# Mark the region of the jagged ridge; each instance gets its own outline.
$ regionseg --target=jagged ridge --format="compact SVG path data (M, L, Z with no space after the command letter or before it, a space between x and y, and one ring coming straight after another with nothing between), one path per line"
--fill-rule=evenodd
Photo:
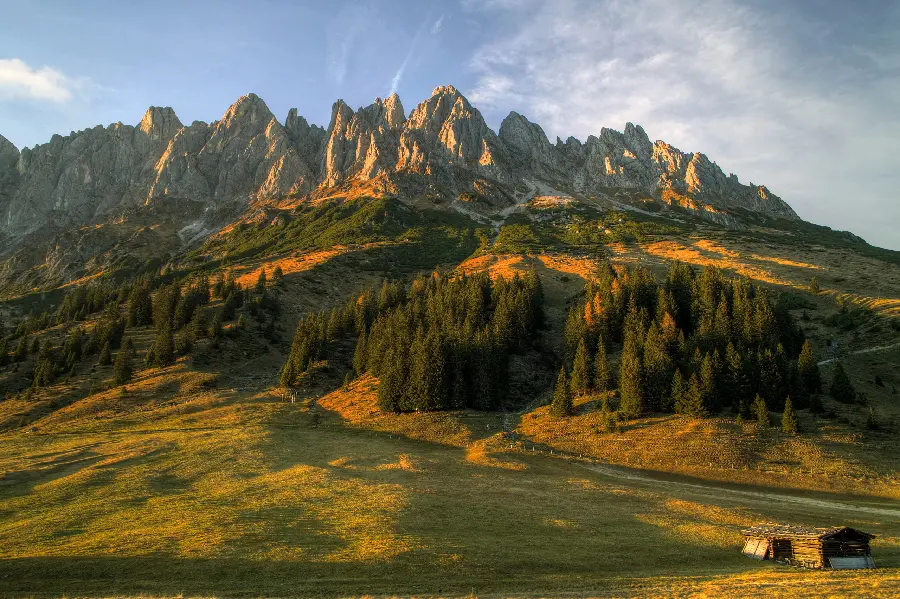
M20 151L0 137L0 207L3 231L16 237L48 225L78 226L160 200L197 203L206 208L241 207L253 200L321 192L334 187L382 178L402 197L403 193L396 180L416 180L421 189L453 201L472 193L490 195L489 190L499 190L486 210L502 210L524 183L541 183L568 193L596 196L611 188L636 189L671 205L676 204L709 219L732 224L739 212L796 219L793 209L763 186L743 186L734 175L727 176L702 153L684 153L662 141L652 142L641 127L627 123L624 133L605 128L582 143L573 138L551 144L540 126L513 111L503 122L497 134L488 127L479 111L452 86L439 87L407 116L397 95L353 112L341 99L334 104L328 129L310 125L292 109L282 125L259 96L243 95L217 122L183 125L171 108L151 107L136 128L119 123L52 138L49 143Z

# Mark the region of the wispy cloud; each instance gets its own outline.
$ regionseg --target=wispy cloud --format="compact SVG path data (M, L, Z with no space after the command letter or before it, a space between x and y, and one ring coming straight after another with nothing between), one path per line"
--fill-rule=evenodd
M443 27L443 23L445 19L445 15L441 15L432 25L429 32L433 35L436 35L440 33Z
M16 57L12 59L0 59L0 99L19 99L47 101L61 103L69 101L73 98L73 90L81 84L57 70L46 66L35 69Z
M326 67L326 77L339 85L344 83L355 47L358 41L377 18L377 13L372 5L355 2L346 5L335 15L327 37Z
M900 92L895 63L883 57L898 56L900 38L887 34L878 47L871 47L873 36L860 28L855 40L847 28L820 22L791 5L779 11L758 12L735 0L495 0L478 3L463 0L464 9L509 26L508 31L475 48L470 62L478 80L470 98L489 110L520 110L559 136L597 134L602 126L621 127L627 120L642 124L650 134L690 150L702 150L747 181L768 184L805 217L844 228L848 226L886 245L895 236L886 223L900 222L895 190L900 184L893 161L900 152L900 121L896 113ZM900 24L894 14L874 24L887 30ZM854 210L849 209L847 199L854 198Z
M408 51L404 59L392 78L389 96L397 92L398 87L401 82L407 68L426 30L427 30L433 35L439 34L442 29L445 15L441 15L437 20L433 22L429 29L428 25L431 21L431 16L427 17L421 24L412 40Z

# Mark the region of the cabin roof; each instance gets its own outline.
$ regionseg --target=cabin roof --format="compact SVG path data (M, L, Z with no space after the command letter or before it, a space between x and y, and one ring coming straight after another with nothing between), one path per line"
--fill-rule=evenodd
M875 535L844 526L832 527L814 527L796 526L784 524L773 524L769 523L751 527L742 531L745 536L772 538L819 539L825 539L846 532L850 532L869 539L874 538Z

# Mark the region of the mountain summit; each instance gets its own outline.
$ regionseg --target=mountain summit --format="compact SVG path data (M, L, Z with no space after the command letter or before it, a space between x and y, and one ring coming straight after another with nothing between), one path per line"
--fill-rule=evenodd
M662 141L652 142L641 127L628 123L623 132L605 128L583 143L573 138L551 144L539 125L512 111L496 133L488 127L480 112L453 86L441 86L407 116L397 95L354 111L340 99L334 104L328 129L312 126L292 109L284 123L279 122L261 98L251 93L237 100L217 122L183 125L171 108L151 107L136 127L119 123L52 138L48 143L20 151L0 137L0 206L2 231L15 237L50 225L69 227L93 223L163 199L202 208L240 208L255 200L326 192L332 188L383 179L386 188L402 197L427 191L458 207L460 200L475 197L485 201L465 207L488 216L540 191L593 197L607 195L616 189L642 193L665 209L673 206L723 224L738 224L742 215L797 219L790 206L762 186L743 185L701 153L685 153Z

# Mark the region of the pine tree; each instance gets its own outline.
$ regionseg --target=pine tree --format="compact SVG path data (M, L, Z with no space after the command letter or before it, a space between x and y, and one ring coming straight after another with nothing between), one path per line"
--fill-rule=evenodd
M405 384L404 367L401 360L397 359L397 353L394 348L390 348L383 365L377 396L377 401L379 408L383 411L388 411L398 413L402 411L401 407Z
M809 284L808 288L810 293L814 295L818 295L821 291L819 284L816 277L812 277Z
M868 412L865 426L869 430L877 430L880 428L874 411L874 408L870 407Z
M284 275L283 271L280 265L276 265L273 271L272 276L273 282L276 286L280 285L283 279Z
M631 329L626 332L625 343L621 360L619 375L619 389L621 410L629 417L637 417L645 413L647 407L644 394L644 386L643 367L636 333Z
M571 360L575 353L579 342L585 336L586 328L583 316L583 311L579 306L575 306L569 311L565 325L564 335L567 363Z
M364 325L362 332L359 335L354 353L353 362L354 371L357 376L361 376L366 370L366 366L368 355L367 330Z
M174 344L171 328L167 326L161 326L158 332L153 348L153 365L160 368L168 366L174 363L175 359Z
M577 396L582 396L589 392L590 386L590 363L584 337L579 341L573 362L573 366L570 384L572 395Z
M123 385L131 380L133 372L131 364L131 358L132 350L127 346L123 346L117 353L113 368L113 376L114 384L118 386Z
M112 363L111 350L109 341L106 341L101 351L98 361L98 365L103 366L107 366Z
M760 426L767 427L771 426L771 418L765 400L757 393L753 405L753 411L756 417L757 422Z
M670 400L669 402L676 413L683 414L687 413L688 387L680 370L676 368L672 379L670 393Z
M573 411L573 407L568 378L564 367L561 367L558 377L554 393L549 412L552 417L557 418L566 417L571 415Z
M20 338L20 339L14 351L13 357L16 362L21 362L25 360L27 356L28 352L28 338L24 336Z
M606 349L604 340L602 336L598 336L597 347L594 360L594 365L593 384L595 389L600 392L606 392L610 386L610 376L609 365L607 359Z
M810 398L809 407L811 414L823 414L825 411L825 409L819 394L813 394Z
M708 413L717 411L718 406L718 390L717 381L718 375L716 365L715 353L711 352L706 354L701 365L700 374L700 381L704 411Z
M265 290L267 279L266 274L265 267L262 267L258 276L255 287L255 291L261 295Z
M781 426L782 424L782 431L787 434L796 435L799 430L799 419L797 414L793 407L790 397L787 397L783 412Z
M818 365L814 359L811 345L809 341L805 339L797 363L801 383L809 394L820 393L822 389L822 385L820 371Z
M758 392L764 399L768 406L777 408L781 395L783 383L780 370L774 354L768 348L762 352L758 354Z
M856 391L853 385L845 371L840 361L835 361L835 369L830 389L830 395L836 400L842 403L849 404L855 402L857 396Z
M673 373L673 362L667 351L666 343L655 322L650 327L644 344L643 359L643 365L645 377L645 388L647 410L657 410L667 408Z
M609 393L605 392L602 399L601 406L601 412L608 413L612 412L612 409L610 401Z
M706 404L704 400L704 393L701 380L695 372L689 380L686 389L682 403L683 407L683 413L690 416L699 417L704 417L708 415Z

